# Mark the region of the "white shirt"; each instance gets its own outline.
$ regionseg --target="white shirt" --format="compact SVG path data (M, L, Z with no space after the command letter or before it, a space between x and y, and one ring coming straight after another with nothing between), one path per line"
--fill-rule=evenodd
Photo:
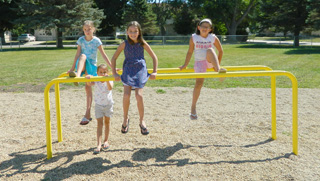
M109 105L113 105L114 103L112 96L112 91L110 90L108 90L107 82L95 82L94 91L94 99L96 104L104 106Z
M193 42L195 46L194 49L194 53L195 61L199 61L206 60L206 57L207 49L212 48L214 48L214 43L216 38L215 34L211 34L211 33L205 38L201 37L201 36L196 34L192 34L192 36Z

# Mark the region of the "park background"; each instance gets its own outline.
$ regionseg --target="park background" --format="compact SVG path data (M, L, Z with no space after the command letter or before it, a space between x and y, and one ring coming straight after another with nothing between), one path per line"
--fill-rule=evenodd
M320 47L315 44L307 44L312 36L313 43L317 41L317 35L305 34L299 36L299 47L294 42L296 36L276 37L265 37L258 34L232 35L228 31L224 34L219 33L224 51L222 66L265 65L275 70L283 70L293 73L298 80L299 92L298 102L299 108L299 155L292 154L292 104L291 81L286 77L277 77L277 140L271 140L271 94L269 77L227 78L223 83L216 79L207 79L201 94L198 107L199 120L189 121L190 106L194 79L174 80L160 80L148 81L144 91L147 124L151 132L146 138L139 133L136 99L132 95L130 110L131 120L129 133L124 135L120 132L122 116L122 84L116 81L113 93L115 104L115 113L111 121L110 149L97 155L92 154L96 141L96 124L94 120L86 126L80 126L79 122L85 109L85 98L84 83L77 87L72 84L60 84L61 98L63 142L57 143L54 87L50 92L53 147L53 159L46 160L45 124L43 90L48 82L70 69L76 50L75 41L79 35L70 40L62 36L62 47L57 47L57 41L46 41L39 44L26 43L21 45L17 42L3 44L0 54L1 69L0 90L0 122L0 180L7 180L167 180L319 180L320 166L319 120L320 80L319 73ZM176 68L183 64L188 47L183 41L188 41L190 34L181 40L178 35L172 43L163 44L163 37L171 37L158 34L147 40L159 58L159 68ZM110 59L122 38L114 37L113 43L104 42L104 48ZM261 6L257 3L284 3L289 1L227 1L231 3L241 3L241 8L254 2L256 8ZM191 8L198 3L202 7L210 7L211 1L189 1L181 5ZM314 28L312 32L317 32L317 20L312 23L302 27ZM318 7L318 1L299 1L311 3L304 8ZM117 62L117 67L121 68L124 57L122 52ZM280 31L276 24L268 29L273 31L274 35ZM153 64L151 58L145 53L148 68ZM201 14L196 19L206 17L217 19L213 15ZM319 17L316 9L312 11L308 8L308 12L314 12L313 17ZM228 38L228 36L245 37L247 41L237 38ZM98 63L103 63L103 58L98 54ZM195 8L204 12L212 12L199 8ZM160 5L170 1L159 1ZM258 36L264 41L256 41ZM188 67L194 66L192 60ZM190 28L194 31L195 23ZM219 5L220 1L212 1Z

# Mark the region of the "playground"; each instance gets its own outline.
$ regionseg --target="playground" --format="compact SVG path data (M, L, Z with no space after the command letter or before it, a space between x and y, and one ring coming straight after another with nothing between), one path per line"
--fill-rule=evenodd
M86 126L79 125L85 103L85 99L75 103L74 97L85 97L84 89L74 88L60 90L63 138L63 142L58 143L56 135L57 130L55 121L52 121L52 132L54 153L51 159L47 161L43 97L43 92L33 92L19 93L1 92L0 97L2 101L1 108L0 142L1 147L0 160L0 180L18 180L22 179L31 180L60 180L64 179L83 180L99 179L114 180L228 180L317 180L320 176L320 166L319 122L320 108L318 102L320 95L320 89L299 89L299 155L292 154L292 101L290 88L277 88L277 139L272 141L271 136L270 100L271 94L269 88L240 88L214 89L204 88L198 107L199 120L195 121L189 120L189 106L192 94L192 88L182 88L146 87L144 92L146 109L145 116L150 132L150 136L142 136L139 131L136 105L132 106L129 112L131 116L130 128L129 133L125 135L121 134L120 130L122 119L122 93L120 88L114 90L115 114L111 120L110 149L97 155L92 154L96 141L96 120L92 121ZM51 116L55 119L55 106L54 92L50 92ZM135 100L133 96L130 104L135 105Z
M189 116L194 80L190 79L162 80L149 81L144 89L145 117L150 134L146 136L141 135L138 123L138 113L134 96L131 97L129 132L125 135L120 132L122 120L122 104L123 88L118 83L113 90L114 106L114 114L111 119L110 148L97 155L92 154L96 144L96 123L93 103L92 112L93 121L85 126L78 125L85 109L85 94L83 83L78 87L60 84L60 95L61 117L63 141L58 143L58 135L55 93L53 85L50 90L50 111L53 155L51 159L47 159L46 126L44 99L44 86L69 67L70 57L74 56L74 49L58 50L42 50L4 51L1 61L6 68L1 70L2 76L0 90L0 136L0 180L150 180L320 180L320 144L319 136L320 94L317 64L319 55L319 49L297 49L281 47L224 46L226 53L224 65L251 65L264 64L274 69L292 72L297 78L299 87L298 92L298 154L294 155L292 147L293 93L290 79L284 76L277 77L276 92L277 137L274 141L271 137L271 102L272 94L269 77L255 78L246 77L240 78L229 77L221 84L217 78L207 79L201 93L198 106L198 120L190 121ZM161 60L161 68L165 67L176 68L180 65L186 50L185 46L167 47L155 46L155 51ZM107 54L112 55L115 49L107 49ZM41 68L34 72L34 65ZM75 100L80 97L84 97L79 101Z

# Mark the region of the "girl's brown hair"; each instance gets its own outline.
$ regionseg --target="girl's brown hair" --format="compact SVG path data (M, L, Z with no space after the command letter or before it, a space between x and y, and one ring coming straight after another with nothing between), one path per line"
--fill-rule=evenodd
M140 42L141 47L142 46L145 44L145 40L143 38L141 27L141 25L136 21L131 21L127 26L127 31L129 27L134 26L138 28L139 34L137 40L139 44ZM130 39L130 38L127 34L127 39L130 44L133 45L134 43L134 41Z

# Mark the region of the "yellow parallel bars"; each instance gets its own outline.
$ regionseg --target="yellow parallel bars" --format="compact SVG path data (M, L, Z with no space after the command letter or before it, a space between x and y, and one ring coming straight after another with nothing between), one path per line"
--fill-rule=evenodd
M188 69L181 71L177 68L169 69L159 69L156 79L180 79L203 78L233 77L267 76L271 76L271 82L272 124L272 139L276 139L276 95L275 97L276 92L275 88L276 76L286 76L290 78L292 82L292 119L292 135L293 153L297 155L298 153L298 101L298 87L297 80L294 75L289 72L283 71L269 71L273 69L265 66L238 66L240 67L223 66L229 71L226 73L219 73L214 72L200 73L187 73L165 74L160 74L160 72L168 72L172 73L177 72L193 72L193 69ZM76 82L83 82L102 81L115 80L112 76L109 77L94 77L90 79L80 78L58 78L54 79L48 83L44 91L45 112L46 122L47 159L52 158L52 147L51 126L50 115L49 94L50 86L55 85L56 104L57 112L57 119L58 141L61 142L62 140L61 117L60 102L59 83ZM266 71L253 71L233 72L229 72L233 70L268 70ZM63 77L67 75L65 72L58 77Z

